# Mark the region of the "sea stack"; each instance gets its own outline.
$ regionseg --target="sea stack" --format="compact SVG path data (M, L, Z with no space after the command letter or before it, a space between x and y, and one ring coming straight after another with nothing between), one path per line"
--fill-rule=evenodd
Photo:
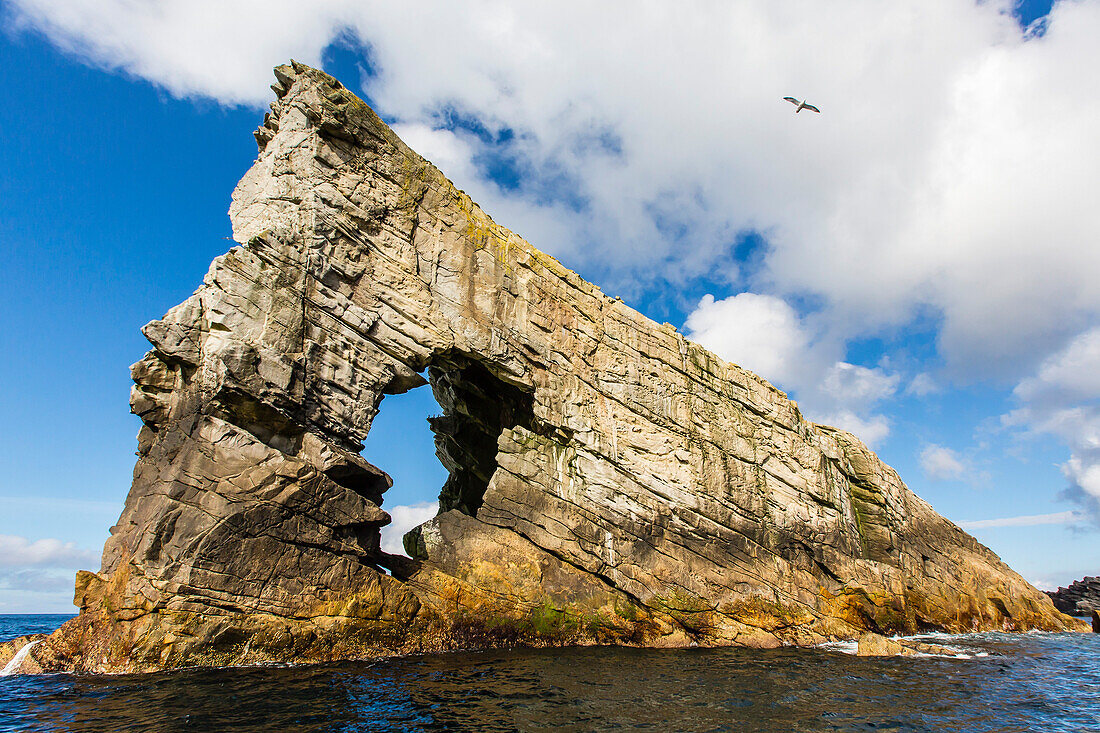
M234 191L230 214L237 246L216 259L195 294L143 329L153 348L132 369L131 408L142 420L132 489L104 550L101 569L77 575L78 616L29 651L42 669L114 672L271 661L306 662L475 647L577 644L782 646L917 631L1084 630L974 539L914 495L854 434L808 421L785 393L609 296L493 220L428 162L406 146L369 107L326 73L295 63L276 69L275 100L256 136L260 155ZM440 514L404 538L411 559L381 552L378 532L390 519L381 504L391 479L358 454L386 395L402 393L429 382L443 414L431 420L439 457L451 475L440 493Z
M1047 592L1058 610L1069 615L1086 616L1096 610L1100 610L1100 577L1092 576L1086 576L1082 580L1074 581L1067 587L1060 587L1057 591Z

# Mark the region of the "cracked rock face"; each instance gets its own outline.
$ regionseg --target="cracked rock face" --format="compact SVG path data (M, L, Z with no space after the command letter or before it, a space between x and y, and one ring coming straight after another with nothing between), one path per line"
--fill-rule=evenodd
M1075 581L1068 587L1061 587L1056 591L1047 593L1058 610L1071 615L1086 615L1100 611L1100 577L1087 576L1081 580Z
M786 394L624 305L494 222L428 162L409 149L367 106L325 73L297 64L277 68L276 101L256 135L260 156L235 190L230 213L238 246L216 259L195 295L143 329L153 348L133 368L132 410L143 419L133 485L98 572L77 575L78 617L31 650L42 669L125 671L266 661L312 661L480 646L610 643L666 646L807 644L874 631L1079 628L986 548L932 510L852 434L806 421ZM449 478L441 492L441 514L404 538L412 560L380 552L379 531L389 520L381 501L391 479L357 455L385 396L421 386L428 380L444 414L430 421Z

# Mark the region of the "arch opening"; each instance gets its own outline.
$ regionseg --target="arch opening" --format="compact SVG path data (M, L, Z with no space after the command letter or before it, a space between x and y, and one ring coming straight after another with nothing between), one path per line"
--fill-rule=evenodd
M391 514L392 523L382 530L381 549L390 555L404 555L403 534L439 513L456 510L476 517L497 464L498 440L504 430L518 426L534 431L533 395L494 376L484 365L469 357L452 353L435 358L427 370L428 385L386 395L379 405L379 412L364 442L363 458L387 471L393 479L393 486L387 493L383 508ZM426 451L433 450L439 462L424 459Z
M435 437L436 454L450 475L439 493L439 512L456 509L475 518L483 502L488 483L497 467L498 439L504 430L519 426L534 430L533 395L499 379L480 363L464 357L448 357L433 364L428 371L433 394L444 414L428 420Z

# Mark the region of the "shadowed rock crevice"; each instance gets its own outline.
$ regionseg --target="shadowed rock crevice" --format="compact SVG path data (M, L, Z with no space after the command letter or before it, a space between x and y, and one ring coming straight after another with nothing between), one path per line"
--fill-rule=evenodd
M439 512L454 510L476 517L490 480L497 469L498 442L505 430L520 427L534 432L533 400L532 395L493 376L487 368L470 358L453 355L437 359L428 370L433 395L443 411L441 416L429 418L429 423L435 435L437 457L450 474L439 496Z

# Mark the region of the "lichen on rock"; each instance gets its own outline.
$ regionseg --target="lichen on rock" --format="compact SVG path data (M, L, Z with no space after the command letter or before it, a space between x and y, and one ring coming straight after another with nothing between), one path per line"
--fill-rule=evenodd
M369 108L329 75L295 62L276 69L275 102L256 135L260 156L235 190L230 211L237 246L217 259L194 295L143 330L153 347L133 368L132 410L143 419L133 484L98 571L77 576L79 616L35 647L35 661L45 669L124 671L276 661L315 661L484 646L586 644L779 646L882 633L1079 627L986 548L932 510L852 434L808 422L782 391L613 299L490 218L432 165L407 147ZM378 545L390 477L358 455L384 397L430 383L444 414L430 422L448 474L439 515L407 536L410 558L386 555Z

